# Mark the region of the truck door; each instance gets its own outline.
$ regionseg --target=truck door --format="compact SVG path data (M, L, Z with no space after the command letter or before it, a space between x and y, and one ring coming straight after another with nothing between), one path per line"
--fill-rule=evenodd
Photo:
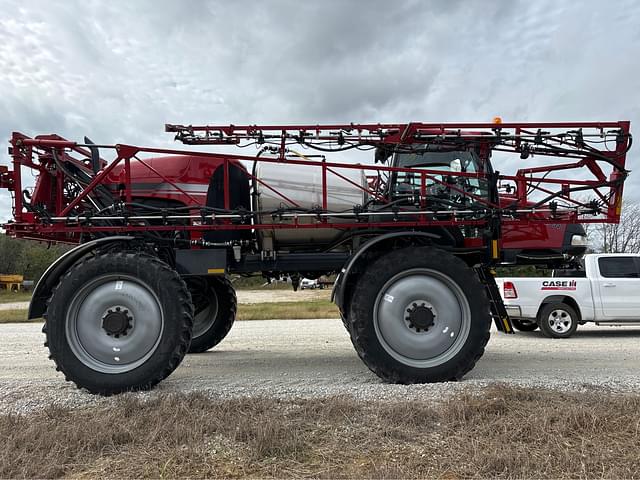
M640 317L640 272L637 258L632 256L598 257L598 267L599 273L597 280L603 314L603 319L611 320L635 319Z

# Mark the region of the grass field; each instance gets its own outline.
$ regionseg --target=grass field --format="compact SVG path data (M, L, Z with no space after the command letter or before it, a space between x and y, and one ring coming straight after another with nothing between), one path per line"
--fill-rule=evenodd
M5 303L18 302L29 301L31 297L31 292L22 292L24 291L17 292L9 291L2 289L4 290L0 290L0 303Z
M333 303L328 300L318 300L306 302L288 302L245 304L238 305L238 320L283 319L298 319L321 318L340 318L339 309Z
M109 400L109 407L69 410L53 406L31 415L0 415L0 436L4 442L0 454L0 477L147 478L206 477L216 478L265 477L360 478L637 478L640 471L639 396L616 396L603 393L572 394L497 386L472 394L466 392L442 403L414 402L364 402L345 397L312 400L238 399L211 399L201 394L171 395L142 402L126 395Z
M27 322L27 309L20 309L18 310L12 309L10 310L0 310L0 324L9 323Z
M329 318L339 318L339 312L336 306L328 300L318 300L306 302L276 302L249 304L240 304L238 308L237 320L292 319ZM0 310L0 324L5 323L14 323L27 321L27 310Z

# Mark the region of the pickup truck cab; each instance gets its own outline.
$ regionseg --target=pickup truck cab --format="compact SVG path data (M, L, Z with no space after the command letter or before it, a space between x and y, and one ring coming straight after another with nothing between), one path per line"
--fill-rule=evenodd
M588 254L582 259L580 268L575 270L556 270L553 277L505 277L496 279L506 307L515 327L522 331L532 331L539 327L543 335L554 338L568 338L575 332L579 324L594 322L598 324L620 324L640 322L640 254Z

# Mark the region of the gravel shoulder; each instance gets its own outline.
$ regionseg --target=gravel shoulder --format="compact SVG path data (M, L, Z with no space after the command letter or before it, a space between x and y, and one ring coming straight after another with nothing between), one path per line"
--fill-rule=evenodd
M331 289L300 290L296 292L288 289L286 290L240 290L236 291L238 303L243 304L271 303L286 302L303 302L319 300L329 300L331 293ZM0 303L0 311L5 310L13 310L28 309L29 305L29 301L14 302Z
M288 302L302 302L318 300L326 300L330 299L331 289L298 290L296 293L291 289L284 289L282 290L237 290L236 292L238 303L245 304L265 303Z
M24 301L20 302L14 302L0 303L0 311L11 310L19 310L28 309L29 307L29 302L27 301Z
M581 327L573 338L562 341L542 338L539 333L520 333L510 336L494 332L484 356L473 371L461 382L410 386L384 384L364 366L354 351L340 320L275 320L237 322L228 337L215 349L204 354L188 355L178 369L152 392L135 394L143 398L176 392L201 391L220 397L261 396L281 398L301 397L312 398L335 395L346 395L361 399L393 400L404 399L438 400L468 388L474 389L497 383L571 391L598 389L619 392L640 392L638 343L640 327ZM0 412L35 410L52 403L64 406L79 406L109 402L79 390L55 371L42 344L41 324L0 324L0 361L3 366L0 372Z

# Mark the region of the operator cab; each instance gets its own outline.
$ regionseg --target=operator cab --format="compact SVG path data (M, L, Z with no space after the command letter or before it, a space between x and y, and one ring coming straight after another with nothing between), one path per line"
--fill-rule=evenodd
M428 204L439 209L455 209L464 208L477 204L482 206L472 195L488 201L489 197L488 181L484 177L484 170L482 161L474 150L439 151L418 149L410 152L398 152L394 154L393 163L394 167L415 169L424 171L424 186ZM411 203L416 203L412 200L420 196L422 187L422 175L414 172L393 172L389 186L391 197L398 200L405 198ZM480 174L476 178L472 174Z
M384 194L404 208L426 209L442 212L442 215L435 213L435 219L447 219L451 216L444 211L477 209L479 218L487 207L486 201L505 207L517 201L516 194L498 196L497 191L492 194L487 176L493 172L490 162L479 155L477 149L461 150L434 150L432 145L428 149L421 145L416 145L409 151L396 151L393 155L391 167L408 168L424 172L424 193L422 174L417 172L391 172ZM532 264L553 267L581 257L586 251L586 233L581 224L504 225L501 228L502 259L505 264ZM464 237L477 236L478 232L471 228L444 227L440 230L430 229L435 233L454 238L456 247L464 244ZM383 151L376 156L378 161L385 159Z

